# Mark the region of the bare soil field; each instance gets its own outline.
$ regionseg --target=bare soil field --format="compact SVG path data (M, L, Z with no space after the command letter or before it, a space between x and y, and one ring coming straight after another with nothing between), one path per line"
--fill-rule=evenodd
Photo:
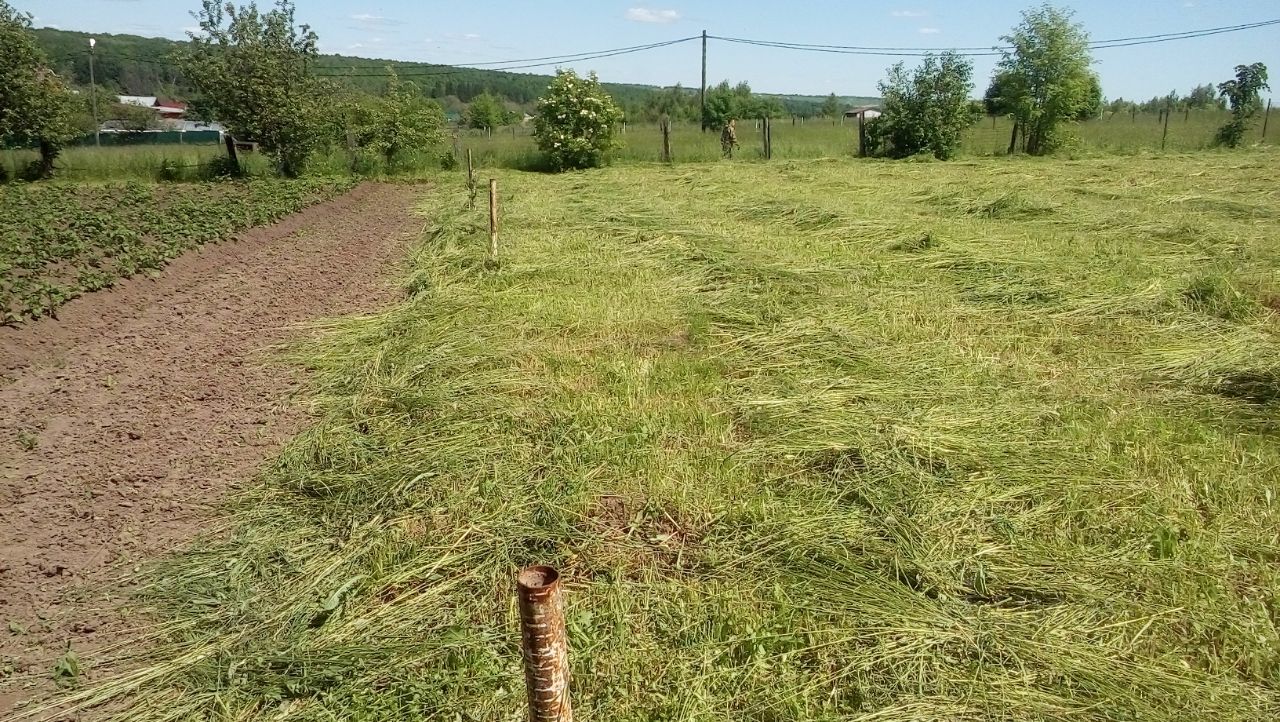
M345 195L307 209L276 224L244 232L233 242L206 246L178 258L154 279L139 278L68 303L55 318L0 332L0 618L9 627L0 637L0 658L10 679L0 681L0 717L51 684L53 666L68 650L103 651L128 634L130 623L118 612L119 580L140 561L181 545L217 522L212 511L227 488L249 479L304 422L305 412L289 402L297 380L288 370L267 363L262 350L289 338L297 324L321 317L375 308L394 295L385 278L421 225L410 209L421 187L367 183Z

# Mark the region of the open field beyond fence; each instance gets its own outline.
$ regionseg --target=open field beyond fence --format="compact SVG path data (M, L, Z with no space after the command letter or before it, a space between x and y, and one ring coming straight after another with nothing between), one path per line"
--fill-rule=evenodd
M554 176L498 171L504 220L498 264L488 263L485 210L466 211L459 183L445 180L423 202L434 221L404 280L405 300L387 312L333 321L287 355L310 372L318 423L286 449L258 487L235 500L234 533L207 541L148 572L143 590L159 640L118 679L89 670L86 695L125 695L133 706L112 706L119 719L520 720L525 708L512 573L527 563L554 563L565 574L575 707L586 720L1262 720L1280 715L1280 449L1275 412L1280 401L1280 210L1274 150L1243 152L1068 160L1013 158L922 164L846 160L622 167Z
M490 133L474 130L459 130L456 144L450 139L440 149L398 156L389 170L381 158L365 155L354 157L341 148L325 150L314 158L309 170L318 174L432 174L439 169L443 152L471 150L477 166L536 170L544 165L533 139L532 125L503 127ZM1075 157L1104 154L1124 155L1166 150L1172 153L1210 148L1216 131L1230 116L1217 110L1172 113L1166 139L1160 114L1121 114L1069 126L1074 139L1060 154ZM207 180L220 172L213 162L225 155L220 145L155 145L66 148L59 160L57 175L62 179L84 181L135 179L139 180L190 181ZM848 158L857 154L857 120L812 119L807 121L773 120L773 153L775 159ZM672 140L675 163L706 162L721 159L718 132L702 133L696 124L674 123ZM964 157L1006 155L1012 126L1008 118L986 118L969 127L960 154ZM622 147L610 153L611 162L658 162L661 158L661 134L656 123L632 123L620 137ZM740 148L736 157L750 160L762 157L762 138L758 121L742 120L739 125ZM0 168L16 178L26 164L36 159L35 151L0 151ZM269 175L274 170L270 159L261 153L242 153L239 157L248 175ZM1259 118L1245 138L1250 144L1262 141L1262 122ZM1280 127L1268 128L1268 143L1276 143Z

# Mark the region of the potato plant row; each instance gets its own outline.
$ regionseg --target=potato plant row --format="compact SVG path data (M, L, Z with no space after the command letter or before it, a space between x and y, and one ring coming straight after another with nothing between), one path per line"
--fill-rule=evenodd
M241 182L159 185L140 183L105 185L73 184L13 184L0 186L0 323L10 325L52 314L58 306L86 292L109 287L120 279L159 269L186 250L202 244L224 240L245 229L274 222L284 216L348 190L354 181L336 178L312 178L300 180L256 179Z

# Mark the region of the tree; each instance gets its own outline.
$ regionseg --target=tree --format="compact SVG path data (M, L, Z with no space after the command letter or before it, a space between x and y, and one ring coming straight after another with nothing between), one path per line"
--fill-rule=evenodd
M1218 88L1220 95L1228 100L1233 118L1220 128L1216 137L1218 143L1235 149L1242 140L1248 123L1261 109L1260 90L1269 90L1267 70L1263 63L1259 62L1248 65L1239 65L1235 67L1236 78L1219 84Z
M1072 21L1072 11L1062 10L1049 5L1022 12L1022 22L1009 34L1001 38L1009 46L997 66L997 76L1006 74L1015 123L1015 135L1021 127L1027 152L1037 154L1051 152L1059 141L1058 128L1063 122L1076 118L1093 103L1092 92L1095 77L1090 69L1091 61L1087 34L1081 26Z
M320 139L328 88L310 73L310 65L317 55L317 35L306 25L297 26L293 0L275 0L274 10L260 12L255 1L239 7L216 0L202 0L203 6L196 16L201 31L189 33L190 44L181 61L184 73L199 94L193 108L205 121L219 120L238 138L255 141L276 159L278 169L285 176L299 175Z
M831 93L824 101L820 111L823 116L830 118L834 118L838 116L840 112L840 103L835 93Z
M984 97L983 101L987 114L1000 116L1015 114L1017 101L1024 91L1019 85L1020 77L1010 72L997 72L993 77Z
M946 52L939 55L927 54L919 66L909 72L901 61L890 68L886 79L878 83L883 99L881 116L873 120L868 134L872 152L898 158L928 152L940 159L951 158L958 147L964 130L973 122L969 97L972 87L972 62L953 52Z
M1192 109L1220 109L1225 107L1225 102L1220 98L1218 89L1210 83L1203 85L1197 85L1184 99L1185 105Z
M707 90L705 125L710 128L722 128L731 120L748 117L752 117L752 113L758 109L753 104L752 92L748 83L744 81L733 86L726 80Z
M1073 119L1077 121L1084 121L1099 117L1103 111L1105 101L1100 81L1096 73L1089 72L1088 87L1082 104ZM1175 92L1172 96L1177 97Z
M119 127L131 131L144 131L158 128L160 124L158 115L154 110L136 105L120 103L113 103L108 106L106 117L110 120L116 121Z
M0 147L38 145L40 159L33 169L33 175L44 178L52 174L56 158L64 144L76 135L73 123L74 98L62 81L49 67L45 56L39 49L31 32L31 17L14 9L4 0L0 0Z
M493 95L486 91L472 99L465 116L466 127L491 130L504 124L507 118L507 112L500 98Z
M602 162L604 153L618 145L615 139L616 125L622 121L622 111L608 94L604 92L595 73L581 79L573 70L559 70L549 86L545 95L539 99L535 127L535 137L539 147L547 156L553 169L559 171L597 166Z
M439 145L443 139L444 113L439 104L424 97L415 84L401 81L396 73L389 69L390 77L382 96L370 102L356 104L353 121L355 140L358 146L379 153L388 165L401 153L423 150Z

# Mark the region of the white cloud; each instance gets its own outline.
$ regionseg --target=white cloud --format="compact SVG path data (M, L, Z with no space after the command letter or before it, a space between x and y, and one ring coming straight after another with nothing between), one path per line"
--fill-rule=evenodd
M651 23L658 24L668 24L680 20L681 15L677 10L671 9L653 9L641 7L634 7L627 10L625 14L626 19L633 22Z
M891 12L892 17L907 18L916 18L925 17L929 14L925 11L913 10L896 10Z
M931 27L922 27L917 30L921 34L938 34L942 32L939 28Z
M347 47L348 50L357 50L365 47L365 45L361 43L356 43L348 46Z
M384 16L367 13L358 13L349 17L358 24L368 27L388 27L403 24L398 20Z
M474 33L468 33L464 34L463 38L469 40L475 40L480 39L481 35Z

